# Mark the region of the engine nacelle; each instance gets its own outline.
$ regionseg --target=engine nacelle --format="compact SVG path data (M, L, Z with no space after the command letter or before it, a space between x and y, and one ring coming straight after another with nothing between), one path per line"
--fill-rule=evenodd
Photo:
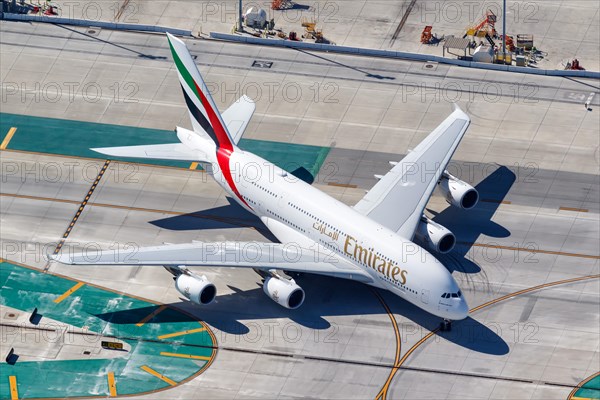
M438 183L438 185L448 203L454 206L467 210L473 208L478 203L479 195L475 188L463 181L445 172Z
M181 294L194 303L200 305L205 305L210 303L216 298L216 287L204 276L190 275L183 273L175 277L175 287Z
M456 243L456 238L454 234L445 227L425 217L423 217L420 222L415 233L415 238L422 244L429 249L443 254L450 252L454 247Z
M293 279L288 280L279 278L275 276L268 276L263 283L263 289L266 295L270 297L274 301L285 308L292 309L296 309L303 304L305 297L305 293L301 287L295 283Z

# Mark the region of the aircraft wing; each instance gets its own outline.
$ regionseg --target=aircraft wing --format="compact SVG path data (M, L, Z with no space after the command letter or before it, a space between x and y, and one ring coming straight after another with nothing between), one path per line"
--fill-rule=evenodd
M354 206L356 210L408 239L412 239L426 205L437 183L470 124L470 119L456 104L454 112L449 116L413 150L391 170Z
M133 247L123 250L96 250L72 254L64 251L56 255L51 255L50 259L66 264L79 265L128 265L183 266L191 267L196 266L252 268L264 270L278 269L287 271L311 273L356 280L367 283L374 282L369 274L355 266L339 258L333 253L326 253L321 249L317 251L301 247L294 243L282 244L254 242L193 242L184 244L171 244L149 247L137 248Z
M237 145L243 134L255 110L256 106L253 100L245 95L236 101L226 110L222 113L222 117L232 138L233 142Z

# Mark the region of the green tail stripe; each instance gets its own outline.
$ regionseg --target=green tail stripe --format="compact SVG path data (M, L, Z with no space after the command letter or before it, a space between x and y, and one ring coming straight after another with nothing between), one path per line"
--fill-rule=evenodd
M179 57L172 45L170 40L168 40L174 61L179 72L189 87L196 96L202 105L201 100L197 92L196 88L196 84L193 78Z

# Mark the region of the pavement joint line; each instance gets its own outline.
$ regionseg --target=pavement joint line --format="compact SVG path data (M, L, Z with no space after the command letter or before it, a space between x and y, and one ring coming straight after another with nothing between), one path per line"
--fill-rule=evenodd
M184 335L202 332L206 330L207 329L203 327L201 328L193 329L184 331L176 332L159 336L158 335L158 339L165 339Z
M176 353L166 352L160 352L160 356L173 357L191 359L205 360L206 361L210 360L210 357L206 356L202 356L187 354Z
M72 294L86 284L83 282L79 282L65 292L60 296L54 300L55 305L60 303Z
M89 199L93 193L97 186L107 169L111 161L112 160L106 160L103 166L99 172L94 182L88 191L85 199L81 202L80 206L71 221L67 228L56 247L53 253L54 255L58 254L75 225L88 202ZM44 272L47 272L50 266L50 262L47 262L44 268Z
M16 133L17 129L16 127L11 127L6 135L4 139L0 145L0 150L5 150L15 133Z
M156 309L149 314L137 323L136 326L141 327L146 323L155 317L167 308L165 305L162 305Z
M139 367L144 371L150 374L167 383L172 386L176 386L177 384L178 383L169 378L163 375L149 367L145 365Z
M16 376L12 375L10 376L9 377L9 384L10 388L11 400L18 400L19 398L18 391L17 380Z
M237 218L236 219L214 216L204 216L193 213L186 212L155 209L117 205L105 203L82 202L79 211L86 205L135 211L157 213L171 215L186 215L195 218L207 219L230 224L242 227L246 227L261 231L261 227L248 226L245 222L251 222L250 220ZM490 248L513 251L545 254L590 259L600 259L600 255L595 255L548 250L516 247L510 246L494 245L485 243L461 242L456 244L471 246ZM17 198L45 201L53 201L71 204L81 204L74 200L53 198L5 193L0 193L0 196L7 196Z
M116 384L115 379L114 372L110 371L112 372L108 372L107 378L108 382L109 392L110 397L116 397L117 395Z

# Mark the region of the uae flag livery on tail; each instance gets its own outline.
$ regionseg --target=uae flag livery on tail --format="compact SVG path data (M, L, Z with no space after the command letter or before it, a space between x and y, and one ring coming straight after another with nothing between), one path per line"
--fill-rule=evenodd
M217 148L231 152L233 151L234 147L233 141L203 80L184 42L172 35L167 33L169 44L178 73L179 78L186 104L188 108L193 128L197 132L204 132L208 134L216 144Z

